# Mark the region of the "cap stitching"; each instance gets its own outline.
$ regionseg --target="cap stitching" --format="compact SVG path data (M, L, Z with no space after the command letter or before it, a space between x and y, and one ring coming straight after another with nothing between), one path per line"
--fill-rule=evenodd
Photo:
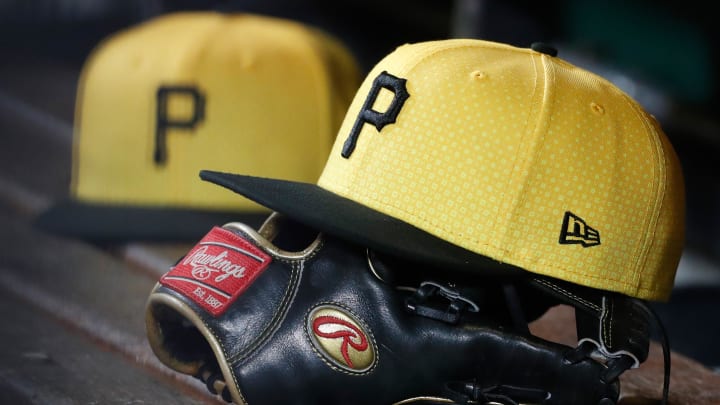
M538 72L538 64L535 55L529 54L535 75L534 79L534 91L532 95L533 104L533 122L530 122L530 117L525 124L525 128L523 138L519 143L517 156L522 156L522 158L516 158L505 189L511 189L510 184L514 179L520 182L520 191L517 197L513 195L507 196L510 200L505 203L509 205L508 210L515 218L515 213L521 205L528 197L524 190L526 190L528 176L524 176L521 168L525 166L524 162L529 161L531 165L536 159L537 144L544 140L547 134L539 134L539 128L545 112L555 100L554 95L548 83L554 83L554 71L549 73L545 68L545 64L547 56L543 54L539 55L543 78L542 89L538 89L541 75ZM492 228L495 233L497 226L497 220ZM507 234L502 235L503 240L507 240ZM539 96L540 102L536 103Z
M646 235L655 235L657 231L657 225L661 211L660 207L663 201L663 197L666 193L667 179L665 152L662 144L658 138L659 134L657 132L655 127L649 124L648 119L653 119L642 113L638 104L632 102L627 95L623 94L624 98L642 124L645 129L645 135L655 152L653 170L653 174L656 181L652 183L654 200L652 204L647 206L645 218L647 218ZM642 250L641 254L636 261L636 265L634 281L638 290L643 281L642 277L645 273L650 252L654 243L655 238L645 238L642 244ZM647 136L650 134L654 134L658 136Z

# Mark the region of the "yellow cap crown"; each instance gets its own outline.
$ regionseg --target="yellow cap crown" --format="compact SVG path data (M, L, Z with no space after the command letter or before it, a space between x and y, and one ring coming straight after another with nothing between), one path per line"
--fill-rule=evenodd
M411 225L472 252L536 273L583 285L648 299L666 299L669 295L684 242L684 186L680 165L671 145L654 118L626 94L606 80L549 54L480 40L455 39L402 46L378 63L365 79L351 105L318 183L320 187Z
M230 170L304 181L316 181L346 109L360 82L359 71L351 54L336 40L320 31L291 21L255 15L206 12L184 12L161 16L112 36L97 48L84 67L78 92L71 192L75 199L90 203L235 211L265 210L248 200L241 200L199 180L200 169Z

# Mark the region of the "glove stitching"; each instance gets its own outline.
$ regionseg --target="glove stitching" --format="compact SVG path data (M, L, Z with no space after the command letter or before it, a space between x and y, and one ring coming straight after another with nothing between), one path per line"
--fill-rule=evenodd
M641 362L636 354L631 350L624 350L621 348L612 348L612 325L613 309L607 309L608 306L615 307L613 302L606 304L607 301L612 301L603 296L603 313L600 320L599 342L588 338L588 340L595 344L601 354L607 358L619 358L624 355L634 360L633 368L638 367ZM608 323L608 316L611 317Z
M265 250L273 259L286 264L290 265L294 265L299 261L305 262L315 257L322 248L324 244L324 238L317 243L316 248L310 252L298 259L298 258L284 256L270 250Z
M287 310L294 300L297 292L297 287L301 278L305 263L309 259L317 255L324 245L324 240L321 240L313 251L310 252L300 260L296 259L291 259L277 255L270 251L266 250L272 257L290 266L290 276L287 288L283 294L283 298L276 312L266 327L254 342L253 342L243 351L235 355L231 360L233 364L246 361L253 357L259 348L268 341L275 332L278 326L284 319L287 314Z
M611 351L614 346L613 341L613 327L615 316L615 300L611 299L607 299L610 303L608 311L609 317L607 321L608 325L607 326L607 341L608 341L607 345Z
M303 267L302 262L291 264L291 271L290 280L284 293L282 301L266 328L262 332L245 350L238 354L232 359L233 363L238 363L247 361L253 357L258 353L259 348L266 344L275 333L287 314L287 310L294 300L297 291L297 287Z
M585 305L586 306L596 311L596 312L600 312L601 308L597 305L566 290L561 288L558 286L541 279L535 279L535 281L548 287L557 292Z
M215 342L217 342L223 353L223 358L228 367L227 368L230 372L233 382L236 388L235 392L237 393L242 403L238 405L247 405L247 401L241 392L239 383L233 367L231 365L232 361L228 359L228 353L222 339L208 323L204 318L201 318L206 330L210 331L214 338Z
M601 335L602 340L601 343L604 349L610 354L613 350L613 333L614 301L603 296L603 309L600 321Z

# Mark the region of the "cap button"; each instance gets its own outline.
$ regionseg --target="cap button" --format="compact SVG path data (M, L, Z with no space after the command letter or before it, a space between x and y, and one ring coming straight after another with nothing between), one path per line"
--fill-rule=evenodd
M538 52L554 57L557 56L558 52L557 49L547 44L540 42L536 42L531 44L531 49Z

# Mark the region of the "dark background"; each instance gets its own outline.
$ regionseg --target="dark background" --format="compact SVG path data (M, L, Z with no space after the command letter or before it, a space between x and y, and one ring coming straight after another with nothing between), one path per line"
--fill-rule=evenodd
M403 43L457 37L474 37L526 47L537 41L547 42L559 49L559 56L608 78L635 98L659 119L681 158L687 183L687 245L678 273L675 290L669 303L654 305L668 331L672 348L716 369L720 368L718 310L720 305L720 216L717 211L720 206L720 122L716 110L720 96L718 77L717 17L698 1L615 1L599 2L584 0L553 1L407 0L252 0L248 1L152 0L0 0L0 65L28 64L61 66L64 72L79 72L86 56L100 40L116 31L163 13L182 10L216 9L231 12L250 12L294 19L323 28L345 42L358 59L365 74L381 58ZM64 116L72 117L73 99L45 100L49 109L61 111ZM47 77L35 76L30 69L23 80L40 84L35 97L44 97L42 90L58 84L41 84ZM0 108L9 108L6 96Z

